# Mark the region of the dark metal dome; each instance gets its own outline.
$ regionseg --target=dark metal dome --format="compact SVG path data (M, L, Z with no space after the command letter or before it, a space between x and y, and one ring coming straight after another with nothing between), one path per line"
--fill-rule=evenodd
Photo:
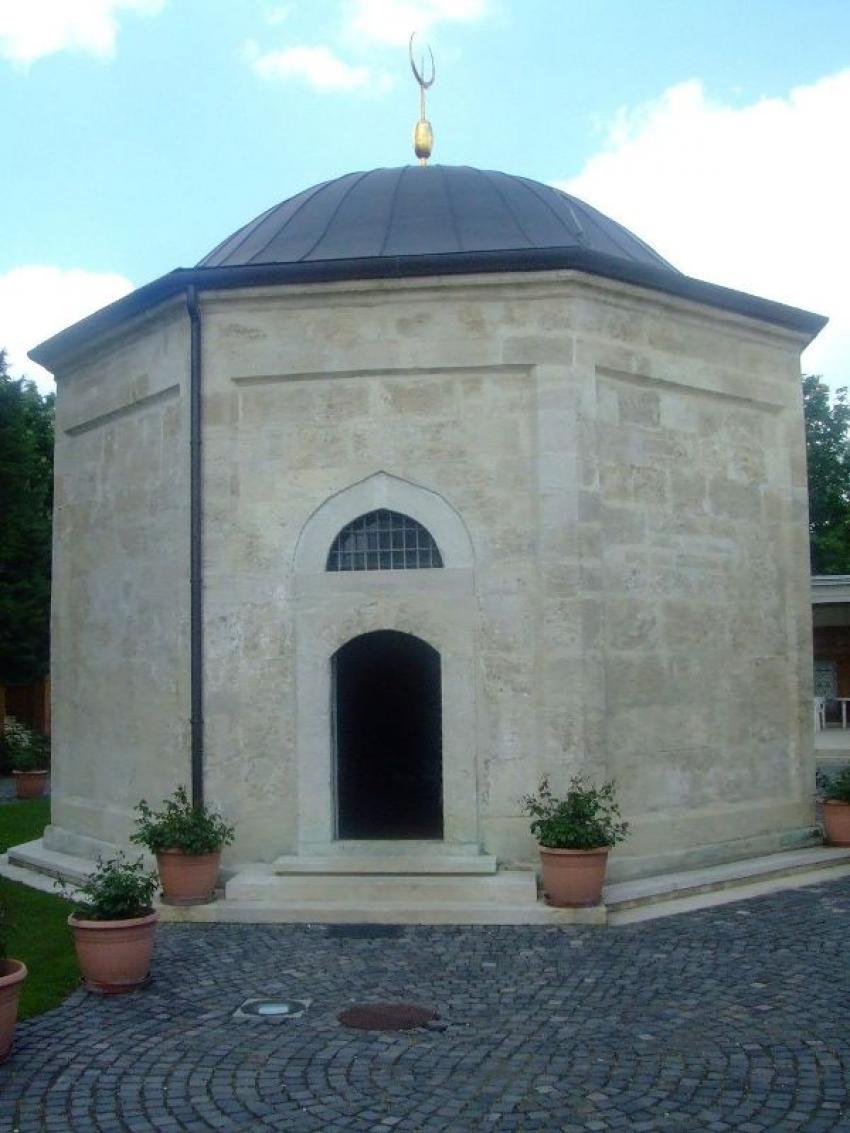
M475 270L475 253L483 253L488 260L498 252L525 253L523 266L532 269L543 251L569 248L673 271L671 265L627 229L581 201L554 188L523 177L465 167L437 166L409 166L352 173L313 187L277 205L234 233L199 262L198 268L238 267L252 265L377 260L392 261L397 275L398 262L423 256L463 258L467 270Z
M558 190L526 178L467 167L436 166L383 169L350 174L313 187L263 213L220 244L192 269L175 269L50 338L29 352L30 359L50 369L103 333L181 293L194 297L205 291L232 289L507 272L573 271L637 286L790 328L812 339L827 322L823 317L683 275L627 229L581 201Z

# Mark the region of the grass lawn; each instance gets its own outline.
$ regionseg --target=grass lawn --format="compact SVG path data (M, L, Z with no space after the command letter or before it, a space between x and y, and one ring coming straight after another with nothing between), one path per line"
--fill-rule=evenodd
M9 847L40 838L44 828L50 822L50 801L46 798L25 800L0 804L0 853L5 852Z
M5 903L11 924L7 936L7 954L24 962L30 972L22 990L18 1016L21 1020L36 1015L59 1005L80 981L71 934L65 922L72 905L57 895L46 893L0 878L0 898ZM0 804L0 853L10 846L40 837L43 829L49 820L49 800L39 799Z

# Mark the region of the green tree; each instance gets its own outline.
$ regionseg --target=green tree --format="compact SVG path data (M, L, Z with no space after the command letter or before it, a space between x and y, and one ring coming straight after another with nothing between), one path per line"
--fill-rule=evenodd
M805 416L808 475L811 564L814 574L850 574L850 406L847 402L847 387L838 389L831 403L830 392L817 375L805 375L803 379L804 412Z
M32 381L10 377L5 352L0 350L0 684L24 684L38 681L49 672L49 636L53 450L53 395L42 396Z

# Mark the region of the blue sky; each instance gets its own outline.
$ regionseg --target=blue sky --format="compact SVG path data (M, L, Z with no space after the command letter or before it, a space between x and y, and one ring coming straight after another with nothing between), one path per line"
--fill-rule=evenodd
M0 94L4 135L0 233L0 344L7 344L17 368L35 373L23 350L96 306L177 266L190 266L231 231L262 210L314 183L356 169L409 163L418 99L407 61L407 35L416 27L433 47L438 69L428 108L435 132L435 161L502 169L561 185L627 224L685 272L827 313L834 323L803 361L836 385L850 381L850 306L843 266L850 257L846 202L850 197L850 2L840 0L291 0L0 0Z

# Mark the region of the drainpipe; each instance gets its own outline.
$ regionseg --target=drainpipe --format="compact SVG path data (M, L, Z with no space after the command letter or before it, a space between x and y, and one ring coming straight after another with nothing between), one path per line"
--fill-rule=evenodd
M190 322L190 693L191 715L191 791L193 806L200 807L204 800L203 635L202 518L202 442L201 419L201 321L195 285L189 284L186 290L187 310Z

